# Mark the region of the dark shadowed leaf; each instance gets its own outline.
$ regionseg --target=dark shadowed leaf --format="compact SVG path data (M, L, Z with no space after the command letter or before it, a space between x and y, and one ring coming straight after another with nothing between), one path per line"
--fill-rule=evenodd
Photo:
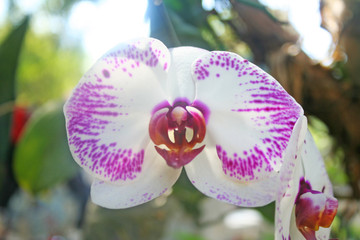
M185 21L184 20L181 15L179 15L171 9L168 9L168 10L170 14L170 18L173 25L176 33L182 45L187 46L193 46L202 48L207 49L211 49L209 45L203 38L201 34L201 28L192 24L190 24Z
M65 121L62 109L63 104L56 104L52 103L46 105L34 113L30 119L23 137L20 141L15 152L15 156L14 169L16 177L21 187L33 193L37 193L40 191L45 190L60 182L71 178L76 172L78 168L71 155L67 142L65 126Z
M164 4L156 5L153 0L148 0L147 18L150 20L150 37L156 38L160 40L168 47L176 47L181 45L175 31L165 7Z
M1 44L0 49L0 164L4 163L9 146L10 139L9 134L11 123L11 114L14 98L15 100L15 93L14 89L15 85L16 69L17 71L18 60L21 48L27 28L28 28L29 19L27 16L23 21L18 27L14 28Z

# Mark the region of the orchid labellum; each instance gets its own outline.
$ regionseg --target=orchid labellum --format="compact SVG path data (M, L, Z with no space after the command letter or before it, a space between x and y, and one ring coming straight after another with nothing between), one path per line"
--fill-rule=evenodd
M276 226L275 239L299 239L314 240L318 239L325 240L329 240L330 230L330 226L337 212L338 202L333 196L332 187L326 172L321 154L318 150L310 133L307 129L306 118L302 117L297 122L290 140L288 149L286 150L284 163L280 173L280 187L278 196L276 202Z
M103 56L95 64L83 77L64 106L69 145L74 158L79 165L95 179L91 188L92 201L106 208L126 208L144 203L161 195L175 183L184 167L187 175L195 187L208 196L239 206L261 206L275 200L280 184L280 170L285 168L283 163L287 163L286 156L291 156L297 148L301 128L293 126L302 126L303 110L275 79L253 64L234 53L216 51L212 52L194 47L183 47L168 49L159 40L147 38L118 45ZM305 187L302 196L307 199L307 192L319 191L317 183L310 182L312 187ZM321 194L327 194L330 189L326 186L323 192L320 188ZM308 204L299 197L299 206ZM309 180L305 174L305 182Z

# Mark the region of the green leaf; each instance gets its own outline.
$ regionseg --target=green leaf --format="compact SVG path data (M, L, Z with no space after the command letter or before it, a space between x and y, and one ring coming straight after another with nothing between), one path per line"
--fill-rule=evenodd
M27 30L29 23L29 17L26 17L20 25L12 30L2 43L0 47L0 147L0 164L3 164L5 162L6 156L9 146L10 137L9 136L11 124L11 113L13 104L15 97L15 80L19 57L25 34Z
M261 207L256 208L256 210L257 210L262 214L265 219L271 223L274 223L275 204L275 202L273 202L269 204Z
M67 141L65 125L65 120L62 109L63 104L56 104L52 103L46 105L35 112L29 120L26 130L15 151L14 168L16 178L21 187L35 194L39 192L47 189L62 181L69 179L75 174L78 168L70 153Z

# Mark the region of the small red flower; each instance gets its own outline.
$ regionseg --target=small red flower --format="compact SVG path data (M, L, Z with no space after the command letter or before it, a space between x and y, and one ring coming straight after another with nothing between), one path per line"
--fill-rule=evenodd
M19 106L15 106L13 111L13 115L11 131L11 140L13 144L17 143L22 135L23 131L24 131L24 127L30 116L26 108L24 107Z

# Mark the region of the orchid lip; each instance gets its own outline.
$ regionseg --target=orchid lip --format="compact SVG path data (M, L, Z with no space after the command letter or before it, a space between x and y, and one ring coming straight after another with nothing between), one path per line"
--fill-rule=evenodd
M162 108L155 109L152 115L149 125L149 134L151 139L156 146L155 147L156 151L162 156L170 167L179 168L189 163L204 149L205 145L195 148L196 145L203 142L206 132L206 121L203 112L197 107L185 101L177 100L172 106L169 104L162 104ZM165 145L166 148L160 148L159 145Z

